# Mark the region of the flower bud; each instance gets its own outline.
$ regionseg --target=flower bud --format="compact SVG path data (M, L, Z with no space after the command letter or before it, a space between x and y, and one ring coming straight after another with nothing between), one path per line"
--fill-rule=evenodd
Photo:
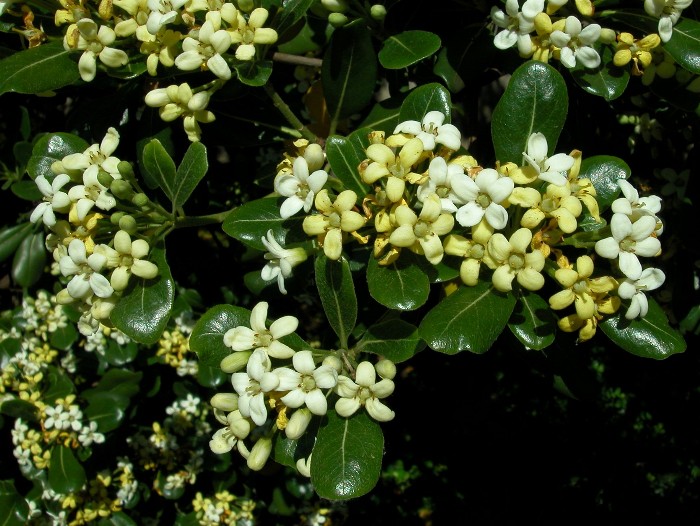
M221 370L225 373L233 373L239 371L247 366L248 360L252 354L252 351L237 351L230 354L223 359L220 364Z
M110 188L112 183L114 180L113 176L112 176L107 172L101 169L98 172L98 177L97 175L98 182L104 186L106 188Z
M342 360L338 356L332 355L324 358L322 364L330 367L340 373L342 369Z
M254 1L252 0L239 0L237 1L238 7L239 9L244 12L248 13L252 11L254 7Z
M122 211L120 211L112 214L111 214L110 218L110 222L114 225L118 226L120 220L126 213Z
M134 191L130 183L125 180L121 179L116 179L112 181L110 186L110 190L114 196L120 199L127 200L131 200L135 192Z
M330 25L336 28L342 27L348 23L348 17L341 13L331 13L328 18Z
M286 437L292 440L298 440L305 432L312 418L312 414L308 408L304 407L295 411L290 418L285 429Z
M131 215L125 214L119 220L118 225L121 231L124 231L131 235L135 234L137 231L137 223L135 219Z
M131 200L132 204L133 204L138 207L144 207L149 201L148 197L145 194L141 193L135 193Z
M297 460L296 465L298 472L302 475L308 478L311 476L310 472L311 458L312 454L310 454L308 458L301 458Z
M341 13L347 11L348 7L346 0L321 0L321 4L322 4L324 8L333 13Z
M264 437L258 440L254 445L247 460L247 465L251 470L258 471L264 467L269 457L272 450L272 442L270 438Z
M230 412L234 411L238 409L238 395L235 393L217 393L211 398L210 403L213 408L221 410L221 411Z
M232 432L238 439L245 439L250 434L251 428L250 421L241 414L240 410L236 409L228 414L227 421Z
M396 374L396 367L394 363L390 360L386 359L381 359L375 366L375 368L380 377L386 379L393 380Z
M136 177L132 165L127 161L120 161L117 166L117 170L124 179L130 180Z
M616 33L613 29L607 28L602 28L600 34L599 41L604 44L608 44L612 43L616 41Z
M68 290L64 288L64 289L60 290L56 295L56 302L61 305L73 303L74 299L68 292Z
M370 9L370 14L373 19L378 21L382 21L385 19L387 12L386 8L380 4L373 4Z

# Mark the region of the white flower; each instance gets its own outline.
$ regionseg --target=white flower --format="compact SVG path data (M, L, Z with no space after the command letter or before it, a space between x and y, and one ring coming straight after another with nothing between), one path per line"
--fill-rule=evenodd
M284 219L291 217L302 209L307 213L310 211L314 201L314 197L324 186L328 178L328 173L324 170L319 169L310 174L307 160L303 157L297 157L293 163L292 174L285 172L280 172L275 179L274 186L275 191L282 196L287 197L282 204L280 211L280 215Z
M93 144L87 148L84 152L71 154L65 157L61 161L62 167L70 173L79 173L88 172L92 178L94 173L95 178L100 168L101 168L116 179L122 178L117 168L120 161L120 159L111 155L116 151L120 140L120 136L116 128L110 127L102 140L100 144Z
M51 227L56 224L56 219L54 211L64 212L68 210L71 200L66 192L61 191L62 187L71 179L67 174L58 174L50 184L43 175L36 176L35 182L38 188L44 197L43 201L37 205L30 217L30 222L35 223L41 218L45 225Z
M106 257L94 253L87 257L85 243L78 239L73 239L69 245L68 250L68 255L62 257L59 264L62 275L67 277L73 276L66 288L69 295L75 299L86 299L92 294L102 298L111 297L114 291L106 277L99 273L106 264Z
M212 93L205 91L200 91L195 94L187 83L179 85L171 85L166 88L160 88L150 91L145 97L145 103L151 107L158 107L160 116L165 122L170 122L180 117L184 119L184 128L190 141L195 142L201 140L201 129L198 122L209 123L215 121L215 115L206 109Z
M104 434L97 432L97 422L92 421L87 425L83 425L79 432L78 439L81 445L86 447L92 445L93 443L100 444L104 442L105 438Z
M268 10L261 7L255 9L251 12L247 22L240 12L237 13L237 19L236 29L230 30L231 39L234 44L238 44L235 54L236 59L244 61L252 60L255 55L255 44L272 44L278 40L278 34L274 29L262 27L265 23L269 15Z
M148 242L142 239L131 240L131 236L125 230L120 230L115 234L114 241L114 249L112 250L103 245L96 252L104 251L107 256L107 264L114 269L110 278L110 282L114 290L121 291L127 288L130 275L132 274L145 279L154 279L158 274L158 268L155 264L144 259L148 254L150 250Z
M270 371L271 365L269 357L263 349L256 349L249 359L245 373L232 373L231 380L233 387L239 395L238 404L238 409L243 416L251 418L256 425L261 426L266 422L268 412L264 394L277 388L280 381L279 377Z
M630 304L625 315L626 319L643 318L648 313L648 301L644 291L650 291L658 288L665 282L665 275L660 269L652 268L646 268L642 272L639 278L635 280L628 278L621 282L618 288L618 295L624 299L630 300Z
M508 199L514 188L514 181L508 177L500 175L496 170L488 168L480 171L474 180L468 177L457 195L467 203L458 209L455 218L461 226L470 227L478 224L484 218L496 230L502 229L507 225L508 213L500 203Z
M227 80L231 78L231 71L229 66L222 54L226 52L231 45L231 36L227 31L221 28L221 16L219 12L211 11L206 14L206 20L200 28L191 31L188 37L183 40L182 45L183 52L175 60L176 67L184 71L191 71L199 69L204 65L220 79Z
M279 244L275 239L271 229L269 230L266 237L261 238L262 242L268 250L263 257L268 261L261 271L261 278L266 281L277 279L279 289L282 294L287 294L284 284L284 280L292 275L292 268L308 258L306 251L300 247L292 249L286 249Z
M209 443L210 449L216 454L221 454L230 452L235 446L238 439L231 431L229 427L227 426L216 431L212 437L211 441Z
M443 211L453 213L457 211L457 205L462 205L467 202L460 195L469 195L469 184L474 182L464 172L463 166L454 163L448 164L443 157L435 157L430 163L428 170L429 177L427 181L420 185L417 191L417 197L422 203L430 194L437 194L440 199Z
M545 281L541 273L545 264L545 258L540 250L527 251L531 248L532 232L527 228L520 228L507 239L500 233L496 233L489 238L487 245L487 253L483 261L494 271L492 281L496 289L502 292L508 292L512 290L512 282L515 277L522 288L534 291L541 289L544 285Z
M527 0L522 7L522 11L519 10L518 0L506 0L505 12L496 6L493 6L491 10L491 18L497 27L504 28L494 36L494 45L499 49L503 50L508 49L517 44L520 55L526 56L532 53L532 44L530 33L535 30L534 20L536 16L544 10L544 0Z
M395 417L395 413L379 400L387 397L393 393L395 386L393 380L386 378L376 382L376 374L375 367L369 362L363 360L357 367L354 381L345 376L339 376L336 391L340 398L336 401L335 408L338 414L344 417L350 417L363 405L371 417L380 422L390 421Z
M327 403L325 393L320 389L330 389L336 386L338 377L337 371L328 365L321 365L317 367L314 362L312 352L307 350L296 352L292 359L294 370L286 367L279 368L274 371L281 380L276 391L290 391L281 398L281 402L291 408L297 408L305 405L315 415L324 415L327 411Z
M621 213L627 215L633 222L643 215L649 215L654 217L658 223L659 219L656 215L661 209L661 198L654 195L640 198L637 189L626 180L619 178L618 183L624 197L620 197L613 202L611 206L613 213Z
M114 68L128 64L128 56L124 51L110 47L117 37L114 30L105 25L98 27L97 23L88 18L82 18L76 24L79 35L75 49L84 50L79 60L79 70L81 78L86 82L92 81L96 74L96 63L97 57L106 66ZM67 40L70 30L64 39L64 48L70 51L70 46Z
M687 8L692 4L692 0L644 0L644 8L647 14L654 16L659 18L658 28L658 32L662 42L668 42L672 35L672 29L680 17L683 10Z
M590 46L599 39L602 27L598 24L590 24L583 28L580 21L574 16L570 16L566 18L564 31L557 30L553 31L550 37L551 41L560 49L560 60L565 67L572 68L576 66L577 61L587 68L597 68L600 64L601 60L598 52Z
M162 27L175 21L179 15L179 11L187 2L187 0L148 0L147 5L150 11L146 25L148 32L155 36Z
M252 310L250 320L251 328L240 326L230 329L224 334L224 344L236 351L260 350L270 357L284 359L292 357L296 352L278 339L293 333L298 326L298 319L293 316L285 316L273 322L268 330L265 326L268 308L268 302L259 302Z
M560 153L556 154L551 157L547 157L548 145L546 137L540 132L532 133L528 140L527 152L523 152L523 156L527 162L537 171L539 179L557 186L564 186L567 182L567 177L566 172L573 166L575 161L573 157L567 154Z
M424 151L430 151L434 150L436 143L441 144L454 151L459 150L461 143L461 133L453 124L443 124L446 115L439 111L430 111L424 117L421 122L411 120L403 122L396 126L393 134L404 133L411 134L420 139L423 144Z
M71 200L76 203L76 207L77 217L79 221L83 221L92 208L95 206L101 210L108 211L116 205L116 200L109 192L107 188L98 179L99 170L86 170L83 179L84 184L74 186L69 190L68 194Z
M619 259L619 269L629 278L637 281L641 276L643 268L637 256L652 257L658 254L661 249L660 241L652 235L656 226L656 219L651 216L643 216L633 223L626 214L617 213L612 216L610 224L612 236L596 242L595 250L600 256L610 259Z

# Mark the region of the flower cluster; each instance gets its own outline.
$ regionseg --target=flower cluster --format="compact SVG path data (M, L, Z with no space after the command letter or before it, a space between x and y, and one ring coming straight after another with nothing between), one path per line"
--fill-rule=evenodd
M432 265L438 265L447 257L459 262L461 282L472 287L482 279L490 279L495 289L506 294L517 285L532 292L542 290L549 273L565 291L554 295L549 306L558 311L575 303L576 313L563 317L558 324L563 331L579 331L579 340L589 340L603 316L615 313L623 300L628 303L627 319L646 316L648 306L645 292L658 288L666 278L660 269L642 268L641 259L660 255L662 224L658 214L662 201L657 196L641 197L627 180L618 180L623 195L612 204L612 216L609 226L601 216L596 190L590 179L579 176L583 154L578 150L550 155L546 136L538 131L530 135L521 165L498 162L494 168L484 168L471 156L459 153L461 138L458 128L446 123L443 113L433 111L419 121L401 122L391 136L372 131L366 151L367 159L358 166L358 176L373 190L359 197L353 190L343 190L334 196L327 172L322 169L322 154L314 153L313 174L309 175L307 156L310 146L294 160L286 160L278 174L276 189L286 197L279 215L304 212L303 231L314 238L329 259L341 259L344 246L353 239L364 245L374 236L373 252L380 265L390 265L406 250L422 256ZM577 270L562 249L583 235L578 223L585 219L594 224L595 247L595 254L577 255ZM590 256L612 260L612 265L602 266ZM309 205L310 195L314 195L314 210ZM275 253L284 254L280 245Z
M158 274L158 267L148 259L151 248L141 232L145 222L164 221L165 215L142 193L136 191L137 186L130 164L113 156L119 143L119 132L111 127L101 143L91 145L81 153L70 154L50 165L53 175L38 175L34 181L44 198L29 215L32 223L42 222L51 231L46 240L46 246L53 253L54 269L64 287L57 295L59 304L73 304L81 311L79 330L86 335L95 333L103 323L109 326L109 317L118 299L128 286L132 275L144 279L154 279Z
M268 303L260 302L252 309L249 327L242 325L231 328L224 334L223 343L234 351L221 361L221 370L230 375L234 392L217 394L210 400L217 420L224 426L214 433L209 447L216 453L226 453L235 448L247 461L247 466L254 470L262 469L272 450L272 435L283 430L287 438L297 440L305 433L314 416L324 416L328 410L328 400L335 400L334 410L341 416L350 417L363 406L374 420L385 422L394 418L394 413L381 401L394 391L395 365L388 360L381 360L375 365L367 361L360 362L354 370L335 353L315 351L309 349L295 350L282 340L287 336L292 335L298 326L298 319L293 316L285 316L267 325ZM299 460L297 466L300 472L308 477L310 458ZM246 442L254 442L251 448Z

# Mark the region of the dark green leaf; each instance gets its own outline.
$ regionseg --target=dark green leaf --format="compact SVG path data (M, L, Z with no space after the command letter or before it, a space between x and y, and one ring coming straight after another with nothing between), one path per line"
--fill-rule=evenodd
M302 458L308 458L313 449L315 441L321 422L321 418L317 417L313 417L305 433L297 440L288 439L283 433L277 433L273 440L273 449L272 456L275 461L283 465L296 469L296 461Z
M370 145L368 135L373 130L369 128L362 128L355 131L347 137L334 135L329 137L326 143L326 153L333 172L344 184L344 189L353 190L357 195L359 203L370 190L369 186L363 182L358 171L358 165L367 158L365 149Z
M671 355L684 352L688 346L682 336L669 325L666 315L662 309L653 298L649 298L649 309L647 315L643 318L630 321L624 317L625 306L621 308L619 313L599 324L603 332L616 344L629 353L646 358L651 358L659 360L667 358Z
M211 388L215 388L221 385L229 377L220 368L217 363L216 367L207 365L202 363L198 363L197 379L201 386Z
M335 29L332 35L330 43L324 55L321 74L326 102L333 122L349 116L362 110L370 101L375 90L377 67L377 60L372 44L370 32L364 20L359 19L343 27Z
M4 526L24 526L27 522L27 517L29 509L26 500L17 491L12 480L2 480L0 483L0 524Z
M110 340L105 351L105 360L111 365L118 367L120 367L134 360L138 353L138 346L135 342L130 342L124 345L120 345L116 340Z
M122 511L118 511L111 514L109 517L101 519L98 524L98 526L137 526L137 523L126 514ZM193 523L197 525L197 522Z
M45 246L45 236L43 232L37 232L23 239L14 255L12 267L12 276L19 286L26 288L31 287L42 277L47 258L47 252Z
M571 71L573 77L582 88L589 93L602 97L606 100L614 100L623 94L629 82L630 76L629 71L627 67L618 67L614 65L613 58L615 51L611 45L597 45L595 47L601 58L601 64L598 68L592 69L586 68L582 64L578 63Z
M268 60L261 61L245 61L234 66L241 83L250 86L259 87L266 84L272 72L272 62Z
M112 311L111 320L113 324L128 336L139 343L152 344L158 341L164 330L170 316L174 300L174 283L165 256L165 249L161 247L154 247L150 254L150 259L158 266L159 274L156 278L149 280L131 276L131 283Z
M38 176L42 175L51 181L55 175L51 169L51 165L56 161L60 161L65 157L71 154L84 152L90 145L82 139L75 135L67 133L53 133L42 136L36 143L33 148L32 153L27 165L27 171L33 180Z
M12 184L11 189L12 193L23 200L32 201L36 201L41 200L43 196L34 181L23 180Z
M420 61L436 53L442 44L439 36L431 32L418 30L410 30L388 37L384 42L381 50L378 55L378 59L382 66L388 69L399 69L407 67Z
M274 237L279 240L283 240L287 243L301 240L294 237L295 232L303 234L301 227L303 216L298 216L283 220L280 215L280 198L263 198L251 201L233 210L225 219L222 226L223 230L230 236L253 248L263 251L267 250L261 240L267 234L268 230L272 230Z
M511 77L505 92L494 109L491 131L497 159L502 163L513 162L519 166L527 149L528 139L532 133L539 132L544 134L547 140L550 155L553 153L568 112L568 96L564 79L553 67L539 61L529 61L518 67Z
M196 323L190 336L189 344L191 350L197 354L200 363L214 367L219 367L221 360L233 352L231 348L225 345L223 339L225 333L230 329L240 326L249 326L250 322L251 311L243 308L230 305L217 305L206 312Z
M620 191L618 181L620 179L627 179L631 174L631 168L621 159L613 156L597 155L599 156L587 157L582 160L581 168L579 174L579 178L586 178L590 179L596 191L596 198L599 204L599 208L601 213L608 209L611 204L618 196Z
M172 140L173 126L166 126L155 133L155 135L141 139L136 144L137 160L141 175L148 188L153 189L160 187L159 180L154 177L145 166L144 157L145 149L149 142L157 139L160 143L171 156L174 151L174 146Z
M671 39L663 45L664 49L670 54L677 63L687 70L696 74L700 74L700 22L687 17L681 17L673 28Z
M486 352L504 329L517 301L512 293L506 295L495 290L492 284L487 282L479 282L475 287L463 286L445 298L437 305L431 309L421 322L419 329L421 336L432 349L447 354L454 354L466 350L479 354Z
M153 139L144 147L142 160L143 164L142 168L152 180L157 182L158 186L162 189L168 198L173 202L174 192L174 185L177 174L175 163L158 139Z
M130 403L130 398L121 394L116 392L100 391L85 397L88 402L85 413L89 420L95 422L100 433L106 433L118 428L124 419L126 410Z
M109 369L102 377L97 386L82 392L83 397L88 399L96 393L111 393L120 395L129 398L137 394L140 390L140 383L143 373L120 369Z
M50 342L53 347L60 350L67 350L78 340L78 333L75 324L71 323L67 323L65 327L59 327L50 334Z
M51 405L58 399L64 398L75 392L75 386L70 378L64 369L52 366L48 366L45 374L48 384L48 386L42 397L46 404Z
M380 425L372 419L362 410L349 418L340 417L331 409L327 415L327 423L319 431L311 462L311 481L320 497L332 500L345 500L362 496L371 491L377 483L381 470L384 440Z
M34 404L20 399L10 399L0 404L0 413L15 418L21 418L28 421L34 422L38 422L38 409Z
M548 303L538 293L523 291L517 303L508 323L510 330L527 349L541 350L553 344L557 328L556 319Z
M433 72L443 80L451 93L457 93L464 89L465 85L464 81L457 70L453 66L450 62L449 57L449 48L443 48L440 52L434 67Z
M316 283L325 314L331 326L338 336L342 348L347 349L348 338L355 326L357 315L357 300L351 273L348 262L343 258L337 261L330 260L323 254L319 254L314 261Z
M379 355L396 363L402 362L407 360L423 349L425 345L418 334L418 328L400 319L390 319L376 324L369 327L355 347L360 351Z
M280 36L284 34L287 30L291 28L300 20L305 16L307 11L316 0L290 0L285 2L282 8L278 10L270 26L275 29Z
M77 63L70 58L71 53L65 50L61 41L57 40L40 46L20 51L0 61L0 94L8 92L15 92L29 94L39 94L60 88L71 84L80 78Z
M386 135L392 134L399 123L399 114L402 101L396 97L392 97L375 104L370 111L366 118L360 124L357 128L367 128L373 130L384 131Z
M86 476L84 468L75 457L71 449L61 445L54 445L51 451L50 464L48 472L48 480L50 488L57 493L66 495L80 490L86 482Z
M206 147L200 142L194 142L188 148L177 170L175 179L172 188L172 200L174 208L179 208L183 206L206 173L208 169L207 152Z
M430 290L430 284L428 276L417 264L407 263L400 258L395 262L387 266L381 266L374 256L370 254L367 269L367 279L370 295L378 302L388 308L403 311L415 310L427 301Z
M435 83L431 83L417 87L410 92L407 96L401 107L399 118L399 122L403 122L409 120L415 120L421 122L427 113L431 111L439 111L445 115L445 123L449 123L451 119L451 100L449 91L439 84Z
M33 229L33 225L29 222L25 222L14 226L5 226L0 231L0 262L4 261L15 252L24 239L28 237Z

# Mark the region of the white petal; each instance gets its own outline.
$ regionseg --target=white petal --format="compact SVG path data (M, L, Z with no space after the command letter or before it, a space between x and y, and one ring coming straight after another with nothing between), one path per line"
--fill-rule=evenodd
M321 416L327 413L327 400L323 392L319 389L315 389L307 394L305 399L306 405L313 414Z
M266 325L266 321L268 309L268 302L260 302L256 304L252 310L250 320L251 328L254 332L259 333L267 330Z

